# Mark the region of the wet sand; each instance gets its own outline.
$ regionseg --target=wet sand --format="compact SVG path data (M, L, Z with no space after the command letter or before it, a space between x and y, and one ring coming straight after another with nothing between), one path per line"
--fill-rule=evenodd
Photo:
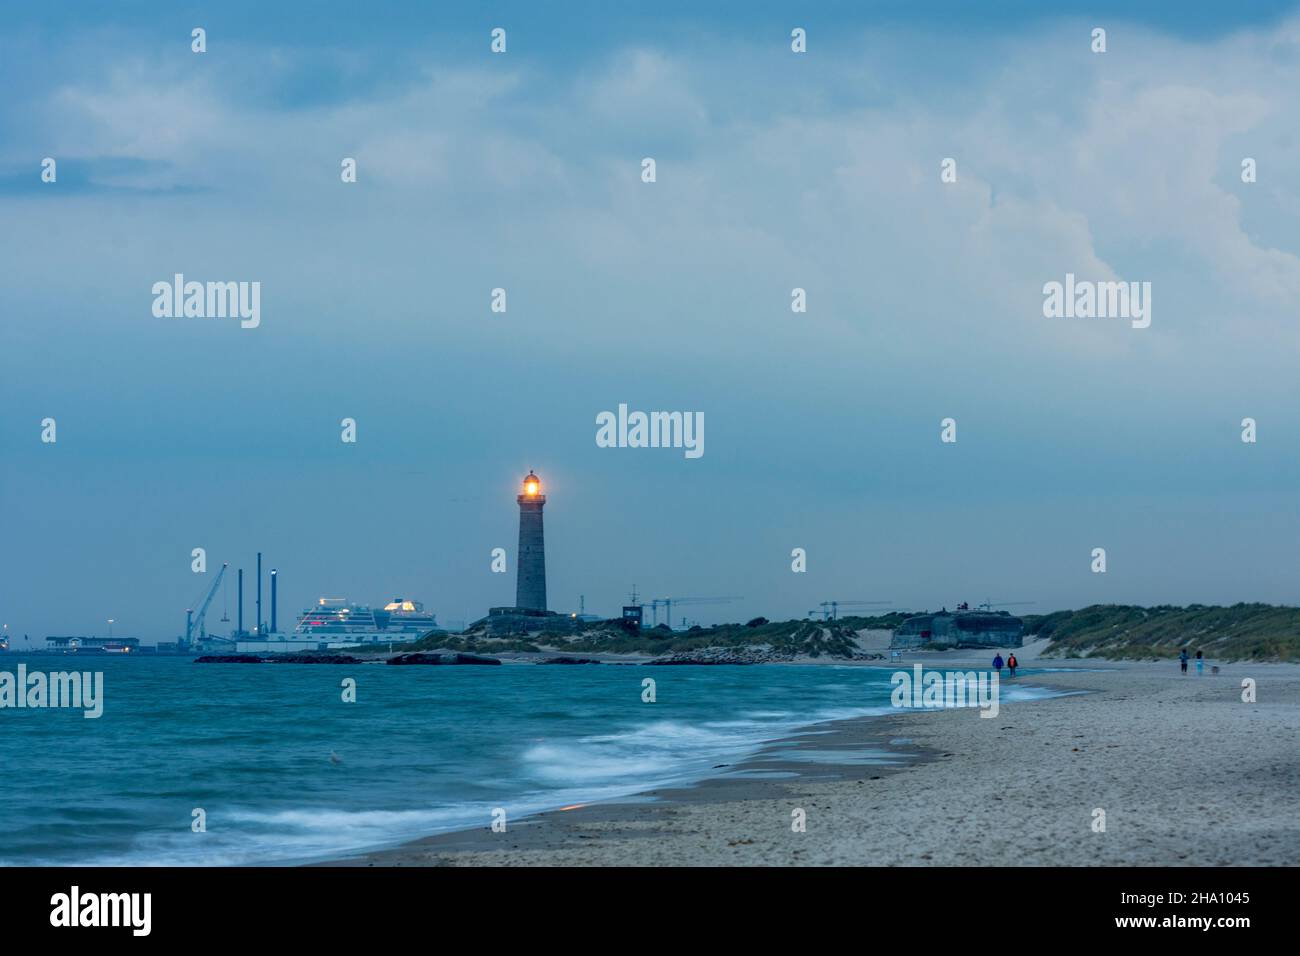
M1176 663L1109 664L1098 661L1068 671L1022 675L1020 683L1072 692L1071 696L1002 704L997 718L981 718L978 709L915 711L816 725L690 787L656 790L625 800L554 811L510 823L503 834L485 828L440 835L326 865L399 866L552 865L1297 865L1300 856L1300 665L1228 664L1218 676L1180 675ZM922 658L928 667L958 667L960 658L910 655L905 667ZM1241 702L1243 677L1257 681L1257 703ZM794 830L795 811L804 811L806 831Z

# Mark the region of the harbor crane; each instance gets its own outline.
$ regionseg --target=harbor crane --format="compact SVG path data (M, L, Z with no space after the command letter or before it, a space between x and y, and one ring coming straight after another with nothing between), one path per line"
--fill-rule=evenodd
M653 599L650 606L652 613L652 627L657 625L657 609L661 604L665 609L665 621L671 629L672 623L672 605L702 605L725 604L744 599L743 597L731 596L717 597L667 598Z
M223 579L228 564L224 562L206 594L196 613L191 609L186 610L187 617L185 637L185 645L191 649L194 645L194 635L196 628L201 638L206 637L205 624L205 615L214 596Z
M856 608L877 607L891 605L891 601L862 601L858 600L844 601L831 600L820 602L821 611L811 610L807 613L810 617L821 612L824 620L837 620L839 608Z
M671 614L673 605L699 605L722 604L745 599L738 596L698 597L684 598L656 598L648 603L639 602L637 590L634 585L629 606L651 609L651 628L658 625L658 613L661 606L665 609L665 622L670 628L672 624Z

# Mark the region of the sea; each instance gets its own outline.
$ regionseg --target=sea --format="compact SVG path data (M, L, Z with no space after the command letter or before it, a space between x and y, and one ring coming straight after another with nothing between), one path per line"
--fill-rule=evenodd
M507 823L547 809L616 798L698 779L756 753L765 745L830 720L890 713L890 669L833 665L687 666L557 665L433 666L249 664L197 664L185 657L0 655L0 670L101 671L104 683L103 716L89 720L73 709L0 709L0 865L235 865L290 864L342 858L444 831L490 826L495 811L504 811ZM1033 685L1035 670L1024 670L1014 686L1002 683L1002 702L1052 694ZM654 702L645 701L646 678L654 679ZM355 701L345 701L348 679L355 681Z

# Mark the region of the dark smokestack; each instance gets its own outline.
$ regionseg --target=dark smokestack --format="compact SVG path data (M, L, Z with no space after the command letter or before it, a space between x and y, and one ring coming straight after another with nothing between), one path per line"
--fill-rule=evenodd
M243 601L243 570L241 567L238 571L238 610L237 615L238 621L237 634L243 635L243 614L244 610Z
M277 570L273 568L270 573L271 591L271 612L270 633L273 634L277 633Z
M262 628L262 555L259 551L257 554L257 574L256 597L256 607L257 617L255 623L255 631L260 637L263 633Z

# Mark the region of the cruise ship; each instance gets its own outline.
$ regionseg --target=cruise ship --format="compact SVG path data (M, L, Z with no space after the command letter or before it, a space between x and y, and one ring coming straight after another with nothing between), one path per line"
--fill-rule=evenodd
M340 649L375 644L399 644L413 642L437 627L436 615L426 611L420 602L396 597L381 609L353 603L346 599L321 597L316 604L304 611L292 633L242 636L235 642L237 652L265 653L270 652L299 652Z

